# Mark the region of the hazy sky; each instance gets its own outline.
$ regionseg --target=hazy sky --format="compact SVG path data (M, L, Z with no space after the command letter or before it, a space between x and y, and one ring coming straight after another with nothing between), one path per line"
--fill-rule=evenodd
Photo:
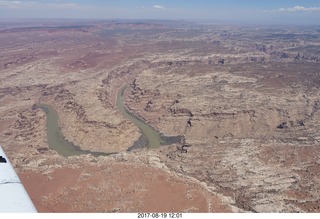
M0 0L0 19L13 18L104 18L108 19L121 18L148 19L216 19L230 21L256 23L281 24L320 24L320 0Z

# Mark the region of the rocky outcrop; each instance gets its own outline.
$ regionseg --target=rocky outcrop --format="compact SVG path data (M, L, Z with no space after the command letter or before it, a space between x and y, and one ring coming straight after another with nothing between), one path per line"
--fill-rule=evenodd
M106 211L110 212L147 211L174 211L197 212L230 211L271 212L319 212L319 132L320 128L319 101L319 35L314 28L290 28L242 27L219 25L199 27L189 23L162 22L158 23L99 22L89 27L75 26L13 29L0 32L0 47L3 54L0 60L0 141L14 165L31 190L31 195L43 211ZM143 148L125 152L140 136L139 129L118 112L115 104L119 88L130 85L126 90L126 105L136 114L166 136L185 136L185 141L149 151ZM35 106L40 101L54 106L59 115L59 124L65 137L85 150L121 153L107 157L77 156L64 159L48 147L46 133L46 115ZM172 197L172 187L176 191Z

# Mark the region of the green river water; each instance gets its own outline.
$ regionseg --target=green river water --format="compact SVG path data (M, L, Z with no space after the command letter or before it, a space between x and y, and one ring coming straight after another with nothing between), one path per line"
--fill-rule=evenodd
M101 155L106 156L115 153L106 153L96 152L85 150L81 150L79 146L75 145L64 138L59 125L59 118L57 113L55 109L49 105L41 103L36 106L45 111L47 118L46 123L47 133L47 137L48 143L50 148L56 151L61 155L65 157L76 155L87 154L89 153L95 156L99 156ZM173 136L167 137L158 132L140 118L128 110L126 108L123 101L123 95L126 87L124 87L118 92L117 101L117 105L118 109L124 117L132 121L139 128L141 132L141 136L139 140L135 142L133 146L128 149L128 151L138 148L143 147L156 148L162 145L167 145L180 142L182 136Z
M61 131L59 124L59 118L57 113L55 109L49 105L45 104L37 104L38 107L45 111L47 117L46 121L47 135L47 140L50 148L56 151L61 155L65 157L76 155L87 154L93 154L94 156L105 155L109 155L108 153L96 152L91 151L87 150L81 150L79 146L77 146L65 139Z
M125 86L118 92L117 101L117 107L119 111L120 111L122 115L130 120L139 128L141 132L141 136L139 140L136 142L134 144L129 150L136 148L143 147L156 148L162 145L169 145L171 144L180 142L182 136L165 136L157 131L143 120L136 115L131 112L125 107L123 99L124 92L126 88L126 86Z

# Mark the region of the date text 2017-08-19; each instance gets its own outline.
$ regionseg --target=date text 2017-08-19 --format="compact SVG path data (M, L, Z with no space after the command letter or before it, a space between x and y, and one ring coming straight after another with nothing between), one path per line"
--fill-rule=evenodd
M182 218L183 214L181 213L138 213L137 218L166 218L171 219L178 218Z

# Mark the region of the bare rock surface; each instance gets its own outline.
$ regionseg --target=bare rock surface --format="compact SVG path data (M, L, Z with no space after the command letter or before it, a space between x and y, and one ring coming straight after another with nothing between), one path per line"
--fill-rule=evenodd
M223 25L208 25L175 23L117 23L112 21L98 22L91 21L91 25L51 28L27 26L0 29L0 142L40 212L134 212L138 211L191 212L319 212L320 170L319 150L320 138L320 84L319 33L312 27L271 28L265 27L242 27ZM184 136L183 142L150 150L145 148L126 152L140 137L140 129L117 110L116 100L119 89L127 85L124 97L127 108L165 136ZM84 150L116 154L98 157L83 155L64 158L48 146L46 124L46 114L36 106L37 102L51 105L59 114L59 125L65 138Z

